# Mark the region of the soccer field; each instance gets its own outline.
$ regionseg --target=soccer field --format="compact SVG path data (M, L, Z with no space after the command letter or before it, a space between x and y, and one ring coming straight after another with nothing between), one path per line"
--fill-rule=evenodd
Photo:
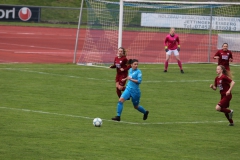
M162 64L156 65L147 65L140 62L139 66L143 74L143 80L140 86L142 93L140 105L150 111L148 120L143 121L140 113L134 109L130 101L125 101L121 122L115 122L110 119L116 115L116 106L118 98L115 92L115 77L116 71L112 69L86 66L79 66L72 64L0 64L0 71L1 75L0 82L0 114L0 160L17 159L25 160L42 159L58 159L105 160L133 160L137 159L158 160L221 160L225 159L238 160L240 156L239 150L240 146L240 120L239 115L240 91L240 66L230 66L234 76L235 85L232 92L233 96L230 108L234 110L233 119L236 125L230 128L223 113L215 111L215 107L220 98L219 90L213 91L209 86L216 76L216 64L183 64L184 74L181 74L176 64L170 64L168 72L164 73ZM102 127L94 127L92 122L95 117L100 117L103 121Z

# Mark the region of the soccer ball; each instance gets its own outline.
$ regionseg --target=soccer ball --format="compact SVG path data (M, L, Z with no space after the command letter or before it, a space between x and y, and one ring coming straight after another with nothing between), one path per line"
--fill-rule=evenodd
M96 127L101 127L103 123L101 118L95 118L93 121L93 125Z

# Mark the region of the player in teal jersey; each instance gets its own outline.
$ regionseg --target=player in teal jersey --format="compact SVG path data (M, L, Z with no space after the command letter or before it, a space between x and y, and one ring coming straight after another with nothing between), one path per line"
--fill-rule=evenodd
M117 116L113 118L112 119L112 120L119 121L121 120L121 115L123 108L123 103L128 99L131 97L132 103L135 109L136 109L140 112L143 113L143 120L146 120L148 117L149 111L146 111L143 107L139 105L141 94L141 92L139 86L141 84L142 80L142 74L141 70L138 69L138 60L136 59L130 59L129 62L131 65L131 67L129 71L129 75L125 78L121 80L124 81L128 80L127 85L125 90L122 94L118 102L117 107Z

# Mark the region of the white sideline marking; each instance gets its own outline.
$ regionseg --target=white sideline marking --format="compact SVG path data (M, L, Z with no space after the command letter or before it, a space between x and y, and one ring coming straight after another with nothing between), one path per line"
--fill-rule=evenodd
M165 122L149 123L142 123L132 122L122 121L118 122L111 120L105 119L101 119L104 121L114 122L119 123L134 124L139 125L153 125L157 124L158 125L175 124L198 124L215 123L227 123L227 121L203 121L187 122ZM94 118L82 116L66 114L62 114L50 112L42 111L33 110L25 109L12 108L6 107L0 107L0 109L5 109L17 111L28 112L32 112L42 114L53 115L69 117L78 118L89 119L93 120ZM235 122L237 122L236 120Z
M35 71L25 70L18 69L12 68L0 68L1 69L13 70L25 72L34 73L43 74L56 76L60 76L72 78L85 78L90 80L105 81L111 81L111 82L115 80L101 79L93 78L81 77L77 76L65 75L56 74L44 72ZM180 81L144 81L144 83L164 83L162 82L167 83L178 83L176 82L183 83L187 83L202 82L207 82L211 81L211 82L214 80L182 80ZM235 81L237 81L236 79Z

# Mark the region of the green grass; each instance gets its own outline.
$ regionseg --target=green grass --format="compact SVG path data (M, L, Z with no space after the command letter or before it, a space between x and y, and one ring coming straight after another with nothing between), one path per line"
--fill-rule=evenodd
M146 122L142 120L142 114L134 110L130 101L125 102L122 117L122 123L114 122L110 120L116 113L116 104L118 100L116 95L114 82L115 70L69 64L0 64L1 75L0 84L0 114L0 160L15 159L27 160L38 159L61 159L108 160L112 159L123 160L127 159L176 160L213 160L228 159L235 160L239 159L240 140L239 135L240 130L239 105L240 101L239 96L240 85L238 85L240 77L240 66L231 66L236 84L233 90L233 98L231 102L231 107L234 111L235 126L230 128L223 114L215 111L215 106L220 99L219 91L214 91L209 88L209 84L213 82L216 75L215 70L216 64L183 64L185 74L180 73L177 65L173 64L169 65L169 73L162 73L163 65L150 65L140 64L139 68L143 71L143 81L140 86L142 92L141 105L150 111L149 118ZM92 126L92 120L96 117L103 118L103 126L99 128Z

